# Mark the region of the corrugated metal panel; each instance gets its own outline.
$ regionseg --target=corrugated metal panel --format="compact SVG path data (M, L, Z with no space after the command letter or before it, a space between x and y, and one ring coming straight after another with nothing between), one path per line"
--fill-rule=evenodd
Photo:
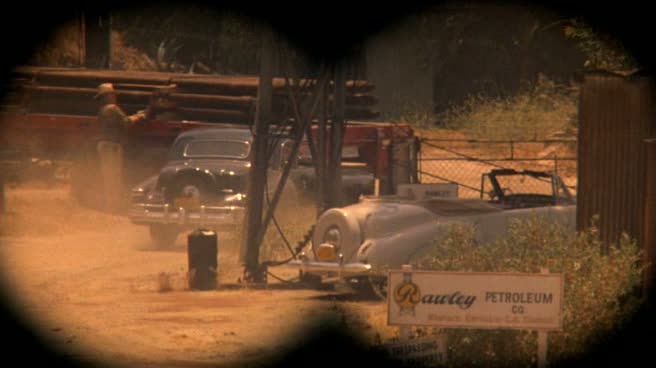
M650 136L650 128L656 120L653 80L643 74L625 75L598 72L586 75L581 95L579 117L579 150L578 211L577 220L579 229L587 228L593 215L600 215L599 227L602 239L606 245L616 242L624 231L639 241L643 241L646 167L646 148L643 140Z
M647 143L648 155L647 165L646 196L645 214L644 227L645 261L651 264L645 274L645 283L644 290L653 292L653 287L656 277L656 137Z

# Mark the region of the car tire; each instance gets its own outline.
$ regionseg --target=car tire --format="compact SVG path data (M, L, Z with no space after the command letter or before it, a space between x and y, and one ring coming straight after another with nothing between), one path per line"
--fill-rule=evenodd
M349 287L359 296L368 300L387 300L387 278L383 276L365 276L361 277L357 277L349 279L348 282Z
M368 279L372 290L374 294L378 299L383 300L387 300L388 294L388 278L385 276L370 276Z
M150 237L153 244L157 249L165 249L170 248L174 245L180 231L176 226L168 224L150 224Z
M318 290L322 289L325 285L320 275L299 271L299 280L301 284L308 288Z

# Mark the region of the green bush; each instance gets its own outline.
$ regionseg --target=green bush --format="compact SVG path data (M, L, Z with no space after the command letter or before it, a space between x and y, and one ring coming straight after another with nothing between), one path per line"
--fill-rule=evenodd
M440 122L445 128L461 130L478 139L521 140L544 139L556 133L570 130L576 125L578 110L578 94L576 89L569 88L555 83L545 77L541 77L534 85L524 85L522 91L516 95L506 98L496 98L481 96L471 96L461 104L452 107L441 115Z
M563 331L548 333L548 360L555 363L560 360L575 357L587 351L598 339L620 327L636 310L639 304L632 291L639 285L642 270L640 266L641 252L635 243L625 236L620 239L617 246L610 247L609 255L602 255L597 227L593 224L587 231L576 234L556 224L539 217L513 223L506 238L487 245L475 245L473 227L466 225L453 226L447 239L437 244L432 253L417 261L417 268L445 271L502 272L538 273L545 267L552 273L562 273L565 281L564 290ZM442 331L448 338L450 363L456 366L507 366L534 366L537 362L537 333L528 331L506 330L447 329Z
M580 19L571 19L563 29L565 37L575 41L578 47L587 56L583 66L587 69L592 70L598 69L615 71L622 70L631 70L639 67L637 61L628 51L619 39L608 34L600 32Z

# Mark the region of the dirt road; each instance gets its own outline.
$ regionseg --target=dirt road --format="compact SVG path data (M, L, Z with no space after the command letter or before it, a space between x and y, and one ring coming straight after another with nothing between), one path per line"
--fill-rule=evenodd
M258 360L293 344L314 322L313 317L338 312L373 339L375 335L390 336L394 332L384 326L385 306L383 302L357 300L346 295L347 289L321 291L295 288L273 280L267 289L230 289L202 292L187 291L186 277L187 257L184 236L180 236L175 247L168 250L156 250L150 244L147 229L132 224L124 217L104 214L76 206L69 198L66 187L49 188L19 187L7 191L8 214L1 215L0 251L4 282L20 312L47 341L54 348L71 355L116 366L192 366L210 363L229 364ZM234 284L241 272L237 259L237 247L235 239L219 234L220 282ZM294 270L277 270L275 274L288 278L296 276ZM162 281L170 282L173 291L162 292Z

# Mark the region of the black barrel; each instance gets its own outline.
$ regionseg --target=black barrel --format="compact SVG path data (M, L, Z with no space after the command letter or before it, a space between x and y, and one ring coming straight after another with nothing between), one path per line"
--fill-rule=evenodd
M193 290L209 290L216 289L218 266L217 258L218 252L218 240L216 232L204 229L198 229L188 234L188 258L189 280L189 288Z

